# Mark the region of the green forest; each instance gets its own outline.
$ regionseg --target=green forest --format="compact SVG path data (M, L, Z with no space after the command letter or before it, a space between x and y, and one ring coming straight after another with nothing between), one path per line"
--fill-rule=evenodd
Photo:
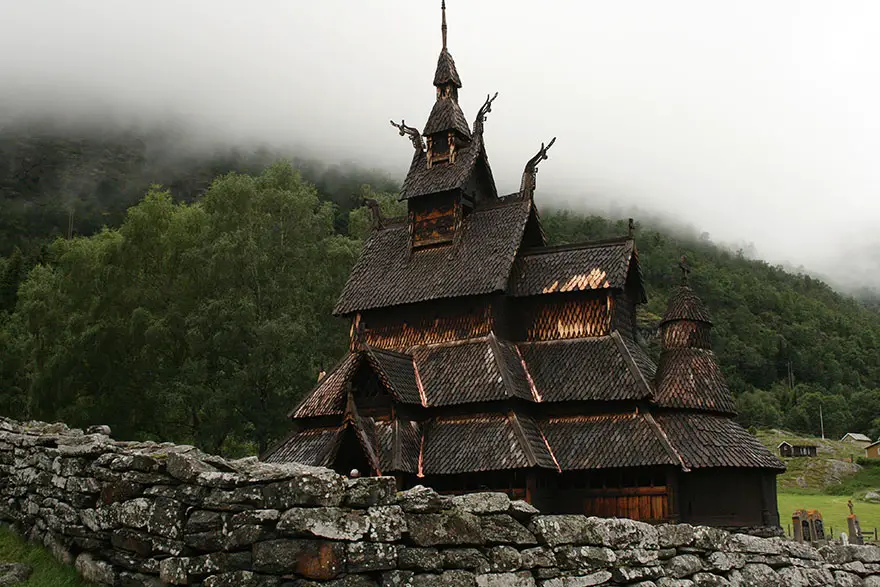
M267 149L182 149L174 132L72 131L22 127L0 131L0 414L23 419L63 420L72 425L109 424L118 438L151 438L191 443L212 451L235 455L259 452L287 431L286 413L313 385L320 370L331 366L345 351L349 325L329 314L370 226L363 198L377 198L390 216L401 213L396 181L384 174L344 163L327 165ZM670 292L678 285L678 259L686 254L692 269L690 282L713 313L715 349L739 405L741 423L753 427L783 427L797 432L819 434L821 406L825 433L834 438L852 430L880 438L880 314L877 303L857 300L808 275L792 273L715 245L709 240L636 219L636 238L650 302L640 308L639 321L644 344L657 359L656 327ZM549 208L539 186L537 202L552 245L626 234L627 220Z

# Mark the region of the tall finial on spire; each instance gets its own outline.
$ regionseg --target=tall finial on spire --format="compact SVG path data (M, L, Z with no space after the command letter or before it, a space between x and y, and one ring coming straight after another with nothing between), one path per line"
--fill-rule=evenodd
M441 27L442 37L442 49L445 50L447 49L447 34L446 11L445 0L441 0L442 23Z
M688 265L686 255L682 255L679 265L681 272L681 285L688 285L688 274L690 273L690 269Z

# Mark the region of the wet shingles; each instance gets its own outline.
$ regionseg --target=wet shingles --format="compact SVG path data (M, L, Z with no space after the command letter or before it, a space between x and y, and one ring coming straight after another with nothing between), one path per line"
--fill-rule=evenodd
M516 296L536 295L550 293L612 288L621 289L625 286L634 249L634 242L628 239L609 242L559 247L544 247L522 251L515 262L508 288L510 294Z
M437 67L435 73L433 85L438 86L448 83L454 84L457 88L461 88L462 84L456 66L452 57L448 50L444 48L439 55Z
M294 432L269 454L263 457L266 462L275 463L295 462L312 466L327 466L332 462L339 439L340 428L336 427L329 428L315 428Z
M421 402L415 375L412 356L382 349L370 348L368 354L372 364L377 370L386 384L390 385L393 394L401 403L417 404Z
M472 174L478 162L482 160L488 167L488 160L483 149L483 142L481 134L474 133L470 142L457 148L455 159L455 163L439 163L429 168L427 164L427 153L420 151L415 152L401 191L401 198L405 199L464 188ZM435 124L430 119L428 124ZM455 114L450 111L450 116Z
M562 470L575 470L679 464L670 453L657 431L642 415L631 413L615 415L577 416L547 419L537 424L543 432Z
M752 435L730 418L696 413L670 413L655 416L656 420L686 464L690 469L712 467L736 467L784 469L784 465Z
M342 414L345 404L345 392L344 387L351 379L360 363L360 355L356 353L350 353L343 358L330 373L325 376L319 383L288 416L292 418L300 418Z
M367 241L335 308L335 314L349 314L357 311L451 297L485 294L504 290L532 203L513 198L475 211L463 219L460 235L456 243L411 252L407 226L397 226L375 231Z
M438 406L495 400L506 397L506 390L502 376L498 369L490 343L485 338L473 342L441 345L434 345L412 349L419 370L419 374L430 406Z
M377 443L377 453L383 473L396 472L417 473L420 438L417 424L405 420L395 419L393 420L375 420L373 424Z
M683 285L669 298L667 309L660 324L675 320L687 320L711 323L711 319L708 310L701 300L691 288L687 285Z
M698 409L736 415L736 404L712 351L707 349L676 348L663 351L656 380L656 390L652 403L660 407Z
M518 344L519 348L538 393L545 402L578 401L610 401L644 399L651 391L636 377L621 353L621 348L613 336Z
M530 461L519 435L506 414L478 414L473 415L439 418L432 421L425 429L425 444L423 466L425 474L454 474L458 473L534 467ZM551 460L547 468L555 468ZM548 462L543 455L540 462Z
M444 131L455 130L465 137L471 138L471 132L467 122L459 105L456 101L448 98L441 98L436 101L423 132L425 136ZM442 135L441 140L447 140Z

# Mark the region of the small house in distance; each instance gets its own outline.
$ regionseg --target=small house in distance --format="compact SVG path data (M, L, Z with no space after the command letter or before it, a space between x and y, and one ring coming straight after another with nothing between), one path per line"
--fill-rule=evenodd
M869 445L865 447L865 458L871 459L875 459L880 458L880 441L869 444Z
M841 438L841 442L847 442L867 447L872 441L869 437L863 434L850 432L845 435L845 436Z
M793 445L785 441L783 441L777 446L780 456L785 457L817 457L817 447L813 445Z

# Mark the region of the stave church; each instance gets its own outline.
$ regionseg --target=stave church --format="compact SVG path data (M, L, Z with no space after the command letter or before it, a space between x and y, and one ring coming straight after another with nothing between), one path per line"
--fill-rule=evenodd
M413 143L412 159L400 195L409 208L406 218L383 218L374 203L374 227L333 311L351 323L350 349L289 414L293 431L261 457L268 462L295 462L370 475L394 476L401 489L423 484L446 494L484 490L500 491L531 503L545 513L574 513L652 521L676 521L727 527L779 526L775 477L785 466L735 421L736 406L711 348L711 315L683 276L658 327L662 349L656 366L636 341L636 308L647 301L633 232L616 239L549 247L536 205L536 174L553 140L526 163L518 193L498 195L484 142L484 127L495 97L488 98L470 125L458 102L463 84L447 46L445 1L442 10L442 45L433 80L437 96L423 130L391 123Z

